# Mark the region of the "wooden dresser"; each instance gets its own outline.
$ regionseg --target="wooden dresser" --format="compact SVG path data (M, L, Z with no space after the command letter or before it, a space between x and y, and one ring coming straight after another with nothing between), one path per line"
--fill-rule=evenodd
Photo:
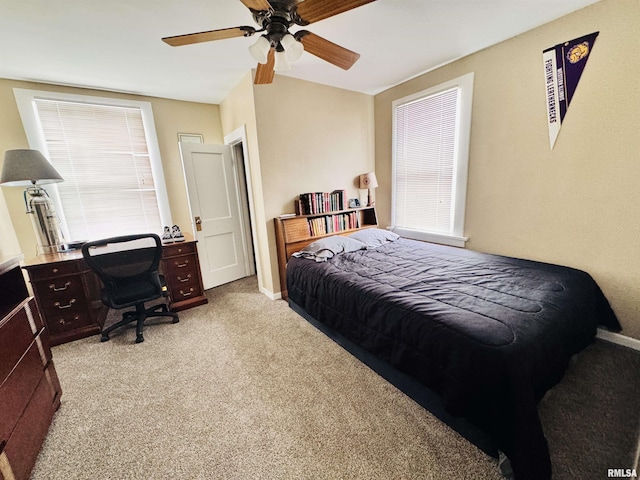
M23 268L28 272L33 290L51 337L51 345L57 345L99 333L104 325L108 309L101 301L101 281L85 263L79 250L71 252L41 255L26 262ZM174 243L163 246L163 255L161 263L161 272L168 282L171 310L178 311L207 303L201 278L199 260L195 241L188 236L184 242Z
M0 346L0 479L28 480L54 414L60 404L61 390L52 358L47 330L34 299L30 298L19 263L20 257L0 259Z

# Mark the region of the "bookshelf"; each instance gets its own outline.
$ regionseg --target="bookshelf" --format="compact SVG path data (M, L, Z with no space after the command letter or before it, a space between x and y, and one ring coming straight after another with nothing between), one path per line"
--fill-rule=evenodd
M358 208L303 215L287 214L274 218L276 240L281 291L283 299L287 299L286 272L286 264L292 254L318 239L334 235L347 235L363 228L377 227L377 216L374 207L362 207Z

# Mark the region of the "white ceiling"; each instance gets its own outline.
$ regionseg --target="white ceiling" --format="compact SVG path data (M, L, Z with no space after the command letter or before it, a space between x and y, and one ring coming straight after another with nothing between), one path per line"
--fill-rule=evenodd
M161 37L243 25L256 26L248 9L238 0L0 0L0 78L6 78L85 87L207 103L220 103L255 63L246 49L258 38L236 38L172 48L161 41ZM344 71L306 52L286 74L293 77L370 94L375 94L410 78L546 23L597 1L597 0L379 0L304 28L362 55L360 59L349 71ZM549 39L550 47L564 39Z

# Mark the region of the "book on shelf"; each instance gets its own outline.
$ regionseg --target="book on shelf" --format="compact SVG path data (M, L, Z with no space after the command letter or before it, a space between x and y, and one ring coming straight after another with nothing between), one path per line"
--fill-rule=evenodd
M334 212L347 209L347 199L345 190L335 190L332 192L317 192L303 193L299 194L299 199L296 203L296 211L303 215Z
M348 213L341 213L315 217L307 219L309 230L309 235L313 237L333 233L356 229L360 227L358 212L350 212Z

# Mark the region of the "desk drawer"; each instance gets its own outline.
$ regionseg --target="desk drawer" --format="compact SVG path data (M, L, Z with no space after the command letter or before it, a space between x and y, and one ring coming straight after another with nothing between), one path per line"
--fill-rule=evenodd
M189 286L187 285L181 286L180 288L172 289L172 302L179 302L190 299L194 297L198 297L204 294L197 283Z
M181 243L171 245L167 245L163 246L163 258L167 259L168 257L177 256L188 254L192 254L196 252L196 247L195 243L191 242Z
M48 278L57 278L64 275L76 274L80 272L82 267L82 261L66 261L62 262L48 263L40 265L28 267L29 274L32 279L37 280Z
M82 278L79 274L72 276L66 276L44 280L37 280L32 282L33 286L41 305L53 305L57 303L61 305L65 305L69 303L86 302Z

